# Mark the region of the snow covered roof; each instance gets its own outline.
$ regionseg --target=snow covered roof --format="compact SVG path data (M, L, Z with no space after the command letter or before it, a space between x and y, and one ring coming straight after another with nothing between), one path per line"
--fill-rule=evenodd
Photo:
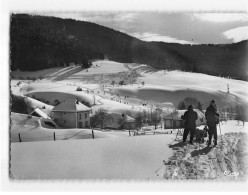
M165 116L162 118L166 119L181 120L183 119L181 119L181 115L182 115L188 110L178 110Z
M125 115L124 118L125 122L129 123L134 122L135 122L135 119L127 115Z
M181 117L181 115L185 115L183 114L188 110L178 110L168 115L164 116L164 119L172 119L173 117L173 120L182 120ZM197 112L198 118L205 118L204 112L203 114L199 109L194 109L195 112Z
M34 115L32 114L35 113L39 116L46 119L50 119L50 117L40 109L39 108L35 108L30 114L30 115Z
M170 114L163 117L166 120L183 120L181 119L181 115L182 115L188 110L178 110ZM196 125L198 126L206 123L206 121L204 113L203 113L198 109L194 109L195 112L197 112L198 118L196 121Z
M68 99L58 105L54 107L52 111L55 112L76 112L84 111L88 111L92 110L88 107L84 105L77 100L73 99Z

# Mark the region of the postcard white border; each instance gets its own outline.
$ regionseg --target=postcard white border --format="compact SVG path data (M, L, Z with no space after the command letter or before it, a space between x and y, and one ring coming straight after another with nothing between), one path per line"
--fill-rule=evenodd
M148 182L101 182L95 181L93 182L67 181L10 181L8 177L9 139L8 141L9 117L9 106L8 104L9 98L9 17L11 12L16 12L53 11L80 11L84 10L91 11L97 10L106 11L171 11L208 12L248 12L248 0L175 0L171 1L161 0L1 0L1 49L0 53L1 65L1 97L0 106L1 110L0 114L1 128L1 190L6 191L91 191L174 191L244 191L248 191L247 183L218 183L220 182L203 183L197 182L197 184L182 182Z

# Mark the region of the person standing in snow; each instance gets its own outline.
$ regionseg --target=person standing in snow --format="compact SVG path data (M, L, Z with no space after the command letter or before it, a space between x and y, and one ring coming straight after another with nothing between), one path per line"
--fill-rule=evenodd
M193 110L193 106L191 105L189 105L188 108L188 110L184 113L185 114L180 117L184 120L185 120L185 124L184 122L185 127L183 135L183 142L186 142L187 137L189 132L190 132L190 142L188 143L193 144L193 140L196 128L196 123L195 123L198 118L197 114L198 113Z
M215 100L212 100L210 103L210 104L206 111L205 116L207 121L207 125L209 129L209 137L208 146L212 145L211 144L212 137L214 134L214 146L218 145L217 144L217 129L216 124L220 123L219 122L219 113L217 113L217 109L216 105Z

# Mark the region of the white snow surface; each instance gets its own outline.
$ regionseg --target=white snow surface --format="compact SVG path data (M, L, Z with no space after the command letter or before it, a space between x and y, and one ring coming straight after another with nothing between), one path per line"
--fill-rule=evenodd
M175 141L176 131L172 134L136 136L104 139L92 139L76 140L58 141L36 142L11 143L11 173L15 179L125 179L149 179L154 180L163 178L156 176L156 171L161 167L163 160L167 160L172 155L173 151L168 145ZM248 123L245 123L245 127L236 121L229 121L225 124L221 125L221 133L240 132L248 132ZM218 134L220 134L219 127L218 129ZM179 136L180 140L183 136Z
M174 139L174 135L156 135L131 137L127 138L109 139L78 140L47 142L19 143L11 143L11 173L15 179L90 179L156 179L157 177L155 173L156 169L160 167L163 160L167 160L168 157L172 155L172 150L166 145Z

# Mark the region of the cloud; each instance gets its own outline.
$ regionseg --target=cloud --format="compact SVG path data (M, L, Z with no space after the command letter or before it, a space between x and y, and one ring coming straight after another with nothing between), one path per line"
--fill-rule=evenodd
M128 13L122 12L124 13L120 13L116 14L115 20L117 20L119 22L132 22L135 18L137 15L137 13Z
M73 19L83 21L87 21L87 18L82 16L81 14L76 12L77 13L63 12L40 12L39 15L48 16L52 16L61 18L66 19Z
M148 32L142 33L135 32L135 33L130 34L130 35L142 40L145 41L151 42L152 41L162 42L171 43L188 44L198 44L196 43L184 40L180 40L176 38L168 36L166 36L155 33Z
M204 21L211 22L215 22L219 23L224 22L238 22L236 21L243 22L247 22L248 20L248 14L246 13L197 13L193 14L193 19L195 18Z
M122 22L128 23L133 21L137 14L138 13L126 12L91 12L87 11L85 12L64 12L44 13L40 13L41 15L52 16L63 18L70 18L83 21L98 22L107 22L105 23L111 22L109 23L117 22L121 23Z
M223 35L228 39L232 39L234 43L235 42L239 42L243 40L248 40L248 26L242 26L244 27L240 27L228 30L228 31L223 32Z

